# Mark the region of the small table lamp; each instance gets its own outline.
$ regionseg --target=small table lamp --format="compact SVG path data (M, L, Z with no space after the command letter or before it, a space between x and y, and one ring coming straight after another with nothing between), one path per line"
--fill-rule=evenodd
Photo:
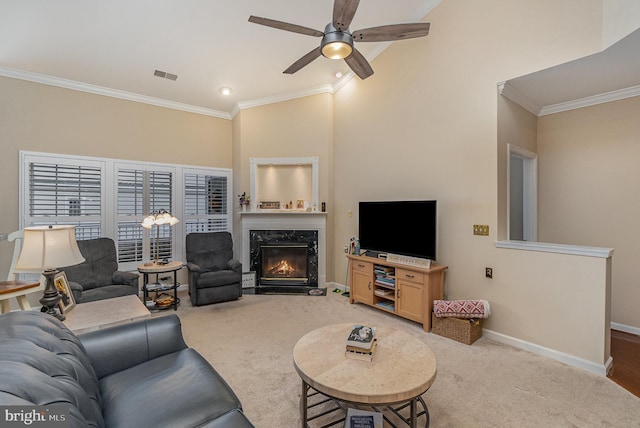
M48 226L29 227L24 229L24 235L21 252L15 266L15 271L43 273L46 281L43 297L38 301L47 309L47 313L61 320L66 319L63 314L56 312L55 307L61 298L54 283L55 276L58 272L56 268L78 264L85 261L78 247L75 237L75 226L52 225Z
M144 218L141 224L145 229L151 229L155 224L156 228L155 253L154 260L154 264L158 265L159 245L159 238L160 226L167 223L170 227L176 224L180 221L164 209L162 209L157 212L153 212L148 216Z

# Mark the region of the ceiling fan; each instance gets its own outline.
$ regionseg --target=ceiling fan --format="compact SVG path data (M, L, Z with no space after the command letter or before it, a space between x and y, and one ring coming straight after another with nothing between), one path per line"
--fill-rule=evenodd
M349 27L359 4L359 0L334 0L333 19L325 28L324 32L298 25L256 16L249 16L250 22L296 33L322 38L320 45L299 59L283 72L287 74L293 74L309 64L321 55L331 59L344 59L353 72L363 80L375 73L366 59L354 46L354 41L361 42L379 42L400 40L428 36L430 23L412 23L387 25L358 30L350 33Z

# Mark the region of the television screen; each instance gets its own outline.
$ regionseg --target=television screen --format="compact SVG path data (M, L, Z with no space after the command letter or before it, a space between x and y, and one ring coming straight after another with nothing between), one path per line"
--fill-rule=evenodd
M395 201L359 202L359 232L360 248L378 253L389 253L436 260L436 247L437 213L435 200L428 201Z

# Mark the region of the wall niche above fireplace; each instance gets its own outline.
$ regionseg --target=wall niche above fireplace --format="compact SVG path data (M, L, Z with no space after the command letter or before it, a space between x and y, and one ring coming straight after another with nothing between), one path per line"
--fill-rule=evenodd
M318 211L319 187L319 161L317 156L307 158L250 158L250 179L251 211L261 210L260 202L278 202L280 206L279 210L303 211L307 208L312 211ZM304 201L308 205L300 207L297 201Z

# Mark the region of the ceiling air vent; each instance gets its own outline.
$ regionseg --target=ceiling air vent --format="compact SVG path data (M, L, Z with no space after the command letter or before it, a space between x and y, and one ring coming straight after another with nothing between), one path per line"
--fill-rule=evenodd
M162 78L165 78L174 81L176 81L178 77L176 74L172 74L164 71L159 70L155 70L154 72L154 76Z

